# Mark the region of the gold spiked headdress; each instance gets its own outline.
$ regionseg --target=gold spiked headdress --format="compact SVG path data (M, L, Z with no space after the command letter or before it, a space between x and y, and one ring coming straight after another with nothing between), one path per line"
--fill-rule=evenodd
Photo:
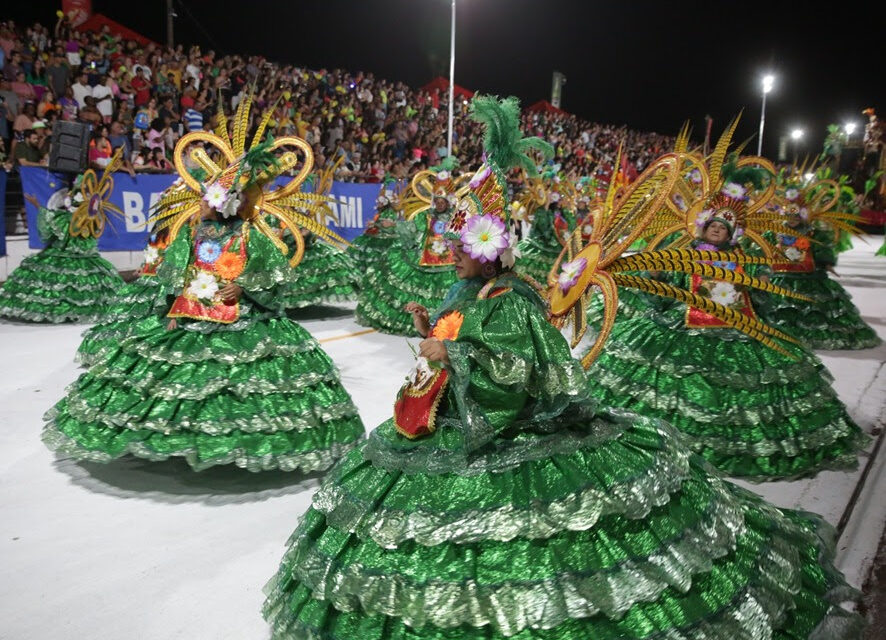
M772 338L796 343L792 337L709 299L673 285L658 281L648 276L629 273L659 271L693 274L786 295L787 291L741 273L709 264L714 261L746 263L763 263L765 259L732 253L673 249L624 256L624 252L647 231L648 226L663 207L681 178L689 159L686 153L673 153L658 159L616 197L617 186L613 182L595 220L594 228L588 240L583 240L580 228L574 231L551 271L548 278L550 307L553 322L560 327L571 324L573 329L572 347L576 347L586 332L586 307L595 289L603 295L604 314L601 327L593 346L581 360L586 369L599 354L615 322L619 286L677 300L697 307L772 348L787 354Z
M226 115L219 109L215 132L193 132L184 136L177 144L174 153L174 164L185 187L170 191L152 208L151 219L156 230L169 227L170 243L184 225L199 218L202 203L206 196L224 193L224 201L236 197L236 213L265 235L285 254L290 253L288 248L266 221L266 216L276 219L283 228L289 229L296 245L290 264L296 266L304 255L304 241L299 229L305 229L331 244L346 246L345 240L314 219L328 208L328 197L322 194L301 192L301 187L312 170L314 157L310 145L303 139L293 136L262 140L272 113L265 113L248 149L246 143L252 100L251 93L241 101L230 129ZM208 180L201 181L189 171L189 164L205 171ZM290 179L279 185L274 184L277 177L294 173Z

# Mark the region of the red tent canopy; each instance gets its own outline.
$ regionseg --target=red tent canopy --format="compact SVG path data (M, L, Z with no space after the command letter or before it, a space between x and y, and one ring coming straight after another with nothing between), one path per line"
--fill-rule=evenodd
M101 31L104 26L107 26L112 34L118 35L127 40L133 40L143 46L153 42L153 41L115 21L102 14L94 14L84 22L76 27L78 31Z
M526 108L527 111L532 112L548 112L562 114L568 114L565 111L555 106L546 100L541 100Z
M449 83L447 79L441 76L439 76L427 84L421 87L421 90L430 93L436 90L441 92L449 90ZM453 90L455 96L460 96L466 98L472 98L475 93L456 84Z

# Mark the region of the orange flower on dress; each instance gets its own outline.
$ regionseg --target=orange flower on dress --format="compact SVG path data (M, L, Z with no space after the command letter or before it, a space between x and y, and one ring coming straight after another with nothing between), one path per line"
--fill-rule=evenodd
M802 250L808 250L810 246L810 241L806 238L798 238L795 244L795 248Z
M461 326L464 320L464 315L457 311L453 311L437 319L430 336L439 340L456 340L458 336Z
M213 265L216 273L224 280L232 281L241 274L245 266L245 262L239 254L229 252L225 252L219 257Z

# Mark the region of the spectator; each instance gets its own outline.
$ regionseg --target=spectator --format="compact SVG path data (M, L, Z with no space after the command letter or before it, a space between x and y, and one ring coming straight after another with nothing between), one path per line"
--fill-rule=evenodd
M77 101L79 109L83 109L86 105L86 96L92 96L92 88L88 83L86 73L80 72L77 77L77 81L72 86L73 98Z
M26 130L24 134L22 143L16 145L14 153L14 158L16 166L45 166L48 162L45 154L40 148L40 142L38 133L33 130Z
M64 96L59 101L59 106L61 110L61 119L67 121L75 121L78 119L79 105L73 95L73 89L69 86L65 91Z
M6 81L11 82L15 81L20 73L25 71L21 63L21 55L18 51L14 51L9 55L7 57L7 61L3 68L3 77Z
M93 87L92 94L95 101L95 106L101 114L102 118L105 123L110 123L112 119L114 106L113 95L113 91L111 87L111 78L107 74L102 76L99 84Z
M97 169L104 169L109 164L113 151L112 143L109 138L109 130L107 125L102 124L97 126L89 144L88 156L91 167Z
M78 111L78 119L82 122L88 124L93 131L99 125L103 123L103 117L95 105L95 98L90 95L85 97L86 105Z
M150 168L160 172L170 172L173 168L171 164L166 158L161 148L152 148L150 156L150 160L147 165Z
M203 128L203 114L199 111L193 108L189 108L185 113L185 123L188 132L195 131L201 131Z
M149 81L145 76L144 67L139 65L134 68L135 76L130 83L134 93L134 105L137 107L147 104L151 97L151 85Z
M12 89L23 103L31 101L32 102L36 102L37 96L33 86L27 82L25 71L19 71L16 76L15 80L10 83Z
M64 96L71 78L71 69L63 56L53 55L50 59L50 63L46 69L46 73L49 87L56 96Z
M27 102L21 112L15 119L13 125L14 132L22 139L24 138L25 132L30 132L36 119L36 105L32 102Z
M37 117L42 119L49 117L49 113L52 112L60 113L61 109L55 99L54 93L51 89L47 88L43 93L38 104L37 103L36 113Z

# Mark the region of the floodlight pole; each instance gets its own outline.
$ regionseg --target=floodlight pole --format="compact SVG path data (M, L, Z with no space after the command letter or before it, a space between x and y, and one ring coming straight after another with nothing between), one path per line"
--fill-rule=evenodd
M761 113L759 130L758 143L758 147L757 156L762 156L763 131L764 131L766 100L767 93L764 90L763 95Z
M456 21L456 0L451 0L451 31L450 54L449 94L448 113L448 130L447 143L448 157L452 157L453 135L454 105L454 85L455 63L455 43Z

